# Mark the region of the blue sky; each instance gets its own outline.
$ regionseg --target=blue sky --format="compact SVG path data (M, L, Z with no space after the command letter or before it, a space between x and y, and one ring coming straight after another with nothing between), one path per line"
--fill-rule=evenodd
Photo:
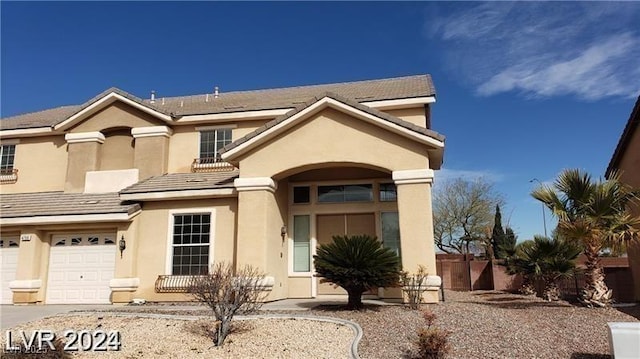
M433 129L447 136L444 169L436 174L436 182L457 176L489 178L508 201L502 219L508 221L522 240L543 232L540 205L529 196L532 178L550 182L562 169L576 167L602 177L640 89L640 3L552 2L533 3L373 2L328 3L106 2L1 2L1 76L0 113L2 117L85 101L112 85L146 98L153 89L160 97L211 92L214 86L229 91L382 78L423 73L432 74L437 90L437 102L433 109Z

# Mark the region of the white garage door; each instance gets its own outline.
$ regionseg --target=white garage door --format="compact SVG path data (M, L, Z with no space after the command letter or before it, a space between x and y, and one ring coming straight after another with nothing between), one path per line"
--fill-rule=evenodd
M114 275L116 250L115 243L115 234L82 234L78 235L53 235L49 264L46 303L51 304L91 304L110 303L110 296L111 292L109 284Z
M12 304L13 294L9 287L9 283L14 280L17 267L17 263L19 246L19 241L18 237L2 237L0 240L0 283L1 287L0 296L0 304Z

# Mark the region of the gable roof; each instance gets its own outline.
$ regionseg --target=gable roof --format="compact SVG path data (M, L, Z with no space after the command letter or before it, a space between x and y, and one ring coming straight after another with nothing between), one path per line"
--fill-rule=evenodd
M67 106L9 117L0 120L1 130L24 129L42 127L53 127L88 108L110 94L116 94L137 104L164 116L175 118L183 116L207 114L216 114L251 111L294 108L323 93L331 92L358 102L366 102L423 97L434 97L436 92L429 74L382 79L328 84L245 91L223 92L215 99L213 94L173 97L157 97L154 103L147 99L141 99L117 88L111 88L80 105Z
M605 173L605 177L607 178L611 175L613 171L617 169L624 154L631 141L633 133L638 129L640 122L640 96L639 96L632 111L628 121L625 127Z
M445 140L444 136L432 130L424 128L386 113L361 104L337 94L328 92L315 97L285 114L265 124L221 149L219 152L225 160L242 151L251 146L252 142L257 142L261 135L265 135L269 132L276 132L278 126L287 122L303 112L319 104L321 107L324 103L328 103L327 99L332 99L352 109L361 111L385 122L389 125L395 125L406 130L416 135L422 135L433 140L431 143L435 147L443 147L441 143Z

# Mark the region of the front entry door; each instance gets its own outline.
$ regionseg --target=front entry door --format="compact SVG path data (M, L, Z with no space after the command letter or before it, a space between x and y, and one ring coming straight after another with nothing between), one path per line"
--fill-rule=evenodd
M375 217L373 213L367 213L363 214L345 214L317 215L317 241L318 245L324 244L332 242L333 235L363 235L376 236L375 223ZM346 291L339 287L335 288L333 284L319 282L320 278L318 280L317 292L319 295L334 294L340 294L347 295Z

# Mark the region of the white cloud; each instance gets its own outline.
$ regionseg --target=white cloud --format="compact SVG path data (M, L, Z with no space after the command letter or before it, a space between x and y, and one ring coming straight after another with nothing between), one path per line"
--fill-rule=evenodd
M458 7L446 16L429 21L429 36L441 38L445 45L445 60L449 69L476 87L479 95L488 96L504 92L515 91L534 96L545 97L561 95L575 95L588 101L609 96L636 97L640 91L640 29L637 25L640 21L640 4L625 3L485 3L472 7Z

